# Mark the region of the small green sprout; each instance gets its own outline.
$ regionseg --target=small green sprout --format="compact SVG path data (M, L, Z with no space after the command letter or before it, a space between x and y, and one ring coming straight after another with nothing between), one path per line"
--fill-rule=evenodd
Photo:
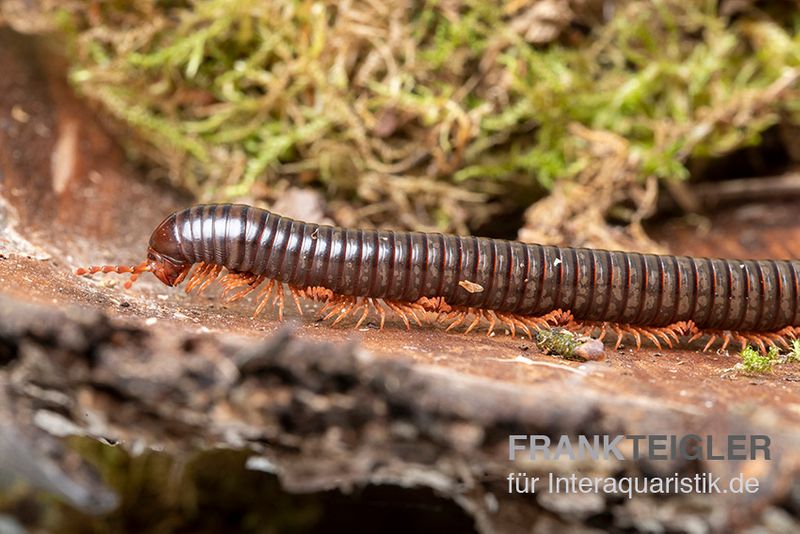
M741 353L742 362L739 364L744 372L752 374L764 374L772 372L774 366L780 359L779 349L774 346L770 347L768 352L765 356L748 344Z
M792 347L787 355L784 363L800 363L800 339L795 339L792 343Z

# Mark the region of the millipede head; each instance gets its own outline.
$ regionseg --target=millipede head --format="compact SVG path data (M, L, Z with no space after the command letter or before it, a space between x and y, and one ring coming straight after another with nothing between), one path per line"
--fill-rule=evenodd
M171 214L154 231L151 236L146 260L135 266L112 265L100 266L93 266L86 268L79 268L74 272L79 276L97 273L131 273L131 277L125 284L126 289L131 287L141 273L151 271L160 281L169 286L175 286L184 280L193 264L183 254L177 234L175 214Z
M151 247L148 251L147 260L148 270L154 274L160 281L169 286L175 286L181 283L187 275L193 265L187 262L183 262L156 251Z

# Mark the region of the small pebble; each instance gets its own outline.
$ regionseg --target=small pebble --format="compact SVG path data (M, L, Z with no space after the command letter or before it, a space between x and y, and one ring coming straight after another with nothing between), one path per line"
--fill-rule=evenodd
M18 105L14 105L11 110L11 115L14 120L21 123L28 123L30 119L30 115L21 107Z
M574 355L588 361L600 361L605 359L605 347L603 343L596 339L592 338L575 348Z
M148 326L152 326L156 324L157 322L157 318L155 317L151 317L147 319L146 318L145 324Z

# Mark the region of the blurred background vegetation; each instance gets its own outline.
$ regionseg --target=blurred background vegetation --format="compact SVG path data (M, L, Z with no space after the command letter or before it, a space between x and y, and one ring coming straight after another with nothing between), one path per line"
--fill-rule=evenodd
M293 186L323 190L333 219L341 224L494 234L543 242L589 243L595 246L653 248L639 223L654 212L659 188L689 178L692 158L715 158L761 142L761 134L773 126L798 124L797 80L800 66L797 2L714 1L476 0L315 1L309 0L139 0L131 1L41 0L43 23L66 40L74 87L135 136L122 136L135 160L145 164L152 175L188 189L202 201L247 200L271 204ZM8 19L22 16L11 0L3 13Z
M295 187L318 191L328 200L327 214L338 224L477 233L543 242L657 250L640 225L656 212L660 191L680 198L681 183L709 178L709 162L768 142L782 146L778 160L788 168L799 158L800 7L796 1L711 0L502 0L326 0L5 0L0 3L0 23L41 35L67 54L72 85L105 116L134 160L151 176L192 192L200 201L245 201L271 205ZM245 453L211 451L182 462L154 452L131 458L121 450L78 443L122 496L126 508L95 523L62 505L51 509L51 529L108 531L113 530L210 531L221 524L256 530L269 519L282 531L306 529L338 512L347 520L371 518L411 521L407 509L390 507L398 496L384 494L293 496L281 491L276 476L247 469ZM0 512L36 515L36 503L8 492L0 497ZM430 517L465 518L437 501ZM744 173L775 170L768 164L742 167ZM419 508L436 497L420 492ZM365 517L365 502L376 510Z

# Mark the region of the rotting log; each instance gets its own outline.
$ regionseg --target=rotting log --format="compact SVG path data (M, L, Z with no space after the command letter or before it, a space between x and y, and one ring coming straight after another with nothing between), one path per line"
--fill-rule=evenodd
M591 467L555 462L508 462L509 434L575 435L635 433L641 430L638 411L679 433L718 433L753 430L755 420L730 415L725 422L653 405L622 407L619 401L587 388L563 393L563 385L520 386L467 375L441 368L370 356L354 344L317 343L299 339L289 327L262 341L143 328L82 309L51 309L2 297L0 301L0 337L3 439L0 443L2 467L89 512L106 513L117 500L62 438L66 435L83 435L132 451L134 447L157 448L175 456L215 448L243 450L271 465L285 492L310 493L382 485L413 489L426 488L458 505L480 531L506 530L543 521L570 524L602 521L607 528L636 522L640 507L666 506L645 495L622 500L612 495L510 495L505 486L508 472L539 474L566 469L576 472L639 475L661 475L737 469L736 465L713 466L706 462L672 461L666 466L643 460ZM764 489L758 496L664 496L673 508L705 507L704 522L725 516L725 525L745 520L745 515L788 497L797 469L797 455L787 451L761 466ZM798 437L770 428L774 441L785 444ZM664 526L680 527L681 516L662 518Z

